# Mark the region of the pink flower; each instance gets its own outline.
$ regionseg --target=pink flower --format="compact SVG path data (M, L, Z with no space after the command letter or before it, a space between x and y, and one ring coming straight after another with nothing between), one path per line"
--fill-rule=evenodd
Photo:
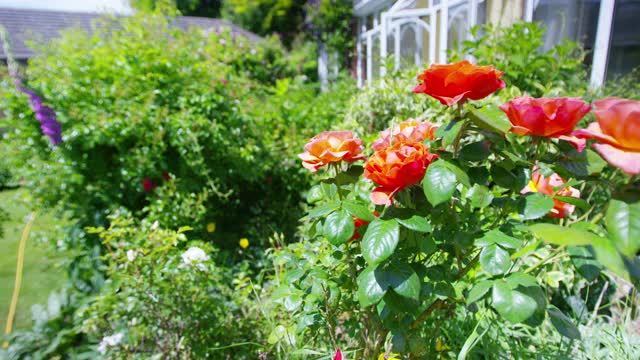
M556 173L546 178L540 173L536 166L533 170L532 179L526 187L521 190L521 194L536 192L552 196L559 196L579 198L580 196L580 191L572 187L566 187L556 190L555 189L565 184L567 182ZM547 216L555 218L564 218L571 214L575 209L574 205L554 199L554 206Z
M612 97L594 102L596 108L594 112L597 122L591 123L587 128L575 131L572 135L583 138L594 138L599 142L593 146L607 162L631 175L640 175L640 101L629 100Z
M505 112L512 124L511 132L521 136L526 136L535 135L543 137L558 138L569 142L581 152L586 145L586 141L570 136L570 135L576 124L592 109L581 98L533 98L525 95L514 99L500 106L500 109Z
M343 360L343 357L341 352L340 349L337 349L334 357L333 360Z
M401 123L385 130L379 133L379 138L372 143L372 148L377 151L393 145L400 142L406 143L407 142L416 143L421 142L427 139L433 140L435 132L439 126L427 121L421 121L414 119L409 119Z
M330 163L342 161L351 162L365 159L365 156L361 154L363 148L361 139L349 131L325 131L312 138L304 147L305 151L297 156L303 160L302 165L312 172L316 172L320 168Z

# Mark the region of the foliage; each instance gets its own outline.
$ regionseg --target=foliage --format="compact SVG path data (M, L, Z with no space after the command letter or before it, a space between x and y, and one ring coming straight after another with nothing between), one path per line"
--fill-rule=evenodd
M608 96L613 96L630 99L640 100L640 67L636 67L629 73L606 82L602 90L602 93Z
M305 21L306 30L311 38L319 40L325 44L330 52L336 51L340 54L348 58L352 51L354 44L352 31L353 19L353 2L346 0L312 0L307 2Z
M370 184L362 177L372 179L371 172L385 170L371 156L364 168L346 162L331 164L319 178L320 184L310 190L308 199L313 204L304 220L304 238L324 245L303 244L301 249L292 249L297 256L284 252L279 263L292 263L282 275L281 290L276 292L285 309L316 326L324 326L325 330L308 334L311 338L323 336L336 347L353 352L356 358L373 358L381 353L392 351L418 357L445 351L438 341L461 316L468 316L475 325L464 342L458 343L453 353L476 354L474 348L487 333L486 326L528 329L527 335L541 326L554 328L566 339L580 340L581 334L565 301L556 297L560 283L572 284L572 276L583 276L588 282L601 281L604 267L637 286L640 243L635 238L637 229L637 180L611 168L592 150L578 152L567 143L549 138L517 136L509 131L511 125L502 112L496 112L498 97L441 108L438 117L413 114L422 119L437 120L439 127L433 138L416 145L404 131L407 125L399 124L393 145L376 152L377 160L400 146L427 147L440 158L427 166L422 181L414 186L399 185L393 192L394 205L384 207L374 194L387 186L381 181L369 200ZM391 164L387 182L403 180L403 165ZM541 176L560 179L549 192L542 192ZM505 357L527 357L526 353L514 355L508 346L500 347ZM353 237L355 217L366 223L356 230L362 237ZM553 216L555 209L564 209L570 204L570 212ZM387 155L387 161L404 161L400 155ZM316 250L316 257L305 254L305 246ZM323 278L323 273L343 275ZM389 118L399 114L389 109ZM575 351L566 347L567 356Z
M503 27L493 24L477 26L470 31L475 39L464 41L460 49L452 53L452 61L460 60L467 54L473 56L479 64L493 64L496 68L505 72L504 79L510 86L515 86L523 92L535 97L539 97L553 93L567 95L582 95L586 86L587 75L583 64L585 53L578 43L567 40L551 48L547 51L543 51L545 29L537 23L521 22L508 27Z
M278 34L286 45L290 45L299 31L304 18L304 1L280 0L228 0L223 2L222 7L222 17L228 19L246 29L261 35L265 35Z
M172 4L182 15L189 16L212 17L214 18L219 16L222 5L222 0L173 0L169 1L165 0L131 0L130 5L136 9L146 11L156 11Z
M163 230L149 221L137 225L131 218L121 217L113 220L109 229L99 228L88 230L98 234L109 250L107 254L109 280L102 292L78 316L83 318L82 329L95 340L119 333L125 334L123 342L116 346L107 346L102 349L110 356L144 358L152 357L171 358L217 358L232 355L244 358L255 352L255 345L250 343L261 343L261 332L256 330L260 324L257 309L251 300L253 288L250 282L246 264L240 264L231 269L215 264L216 253L211 246L200 242L188 242L183 233L187 228L176 231ZM186 248L192 249L197 248L207 254L204 259L187 262Z
M431 99L421 99L411 94L411 90L415 85L415 70L407 70L407 71L392 73L360 91L351 101L345 117L345 126L362 134L372 134L385 128L394 123L398 123L412 117L419 117L424 120L443 115L440 109L436 106L437 102Z

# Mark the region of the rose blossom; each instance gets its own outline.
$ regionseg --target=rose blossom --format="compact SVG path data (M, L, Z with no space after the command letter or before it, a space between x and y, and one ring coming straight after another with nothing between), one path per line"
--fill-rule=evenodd
M521 194L536 192L552 196L559 196L579 198L580 196L580 191L572 187L565 187L558 190L553 189L563 185L567 182L556 173L553 174L547 178L542 175L536 167L534 167L531 180L526 187L521 190ZM574 205L554 199L554 206L547 216L555 218L564 218L571 214L575 209Z
M414 119L409 119L401 123L379 133L379 138L372 143L372 148L377 151L385 148L399 142L421 142L427 139L433 140L435 131L437 130L438 126L427 121L421 121Z
M393 195L400 190L417 183L423 178L428 165L438 157L428 152L429 148L425 145L421 143L398 143L390 147L385 148L374 153L366 162L363 176L371 180L379 186L371 193L370 197L374 204L381 205L391 205Z
M432 96L443 104L450 106L467 99L476 100L482 99L496 91L505 87L505 82L499 78L505 73L497 70L492 66L477 66L464 59L459 62L451 64L434 64L417 77L423 82L416 86L413 91L415 93L423 93Z
M514 99L500 106L500 109L505 112L512 125L511 132L523 136L535 135L543 137L557 138L571 142L581 152L585 146L585 141L570 136L572 131L578 122L590 111L591 107L579 98L533 98L525 95Z
M351 162L365 158L361 153L363 149L362 140L349 131L326 131L314 136L303 148L307 151L298 155L303 161L303 166L312 172L316 172L319 168L329 163L341 161Z
M593 102L596 108L594 112L597 122L591 123L587 128L575 131L573 135L583 138L593 138L598 141L593 146L607 162L631 175L640 175L640 101L611 97Z

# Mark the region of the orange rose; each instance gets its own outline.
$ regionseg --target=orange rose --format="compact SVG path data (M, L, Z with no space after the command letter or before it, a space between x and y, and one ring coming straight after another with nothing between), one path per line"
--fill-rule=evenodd
M417 77L423 82L416 86L413 91L415 93L423 93L431 96L438 100L444 105L450 106L466 99L479 100L491 94L496 91L505 87L504 81L499 78L505 73L497 70L492 66L479 66L472 64L466 60L455 63L442 65L434 64Z
M552 196L562 196L580 198L580 191L572 187L565 187L557 191L553 189L563 185L567 182L556 173L546 178L538 171L537 167L534 167L532 177L532 179L526 187L520 191L523 194L533 192L540 192L540 193ZM547 216L555 218L564 218L571 214L575 210L575 206L571 204L554 199L554 207Z
M408 142L412 143L417 142L421 142L426 139L434 140L434 134L438 127L438 126L427 121L421 121L413 119L409 119L401 123L379 133L379 138L372 143L372 148L377 151L385 148L399 142Z
M372 191L370 197L374 204L381 205L391 205L393 195L398 191L419 182L424 176L427 166L438 156L428 152L428 147L421 143L397 143L391 146L375 152L366 162L363 176L380 186Z
M507 103L501 105L500 109L506 113L512 125L511 132L523 136L535 135L545 137L557 138L568 141L580 151L584 149L586 142L570 135L575 126L592 108L579 98L533 98L525 95L514 99Z
M302 165L312 172L316 172L319 168L329 163L341 161L351 162L359 160L365 159L364 155L361 155L363 148L361 139L349 131L336 132L326 131L314 136L303 148L307 151L297 156L303 160Z
M597 122L591 123L587 128L575 131L573 135L584 138L594 138L599 142L593 146L607 162L631 175L640 175L640 102L638 101L616 98L612 97L594 102L596 108L594 112Z

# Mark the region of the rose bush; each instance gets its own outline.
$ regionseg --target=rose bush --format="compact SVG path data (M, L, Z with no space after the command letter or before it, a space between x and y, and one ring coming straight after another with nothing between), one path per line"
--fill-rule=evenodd
M305 236L321 244L327 238L336 255L328 263L350 276L335 278L324 291L329 300L320 313L332 343L344 353L353 352L355 358L370 358L393 351L419 358L434 353L457 353L464 359L484 336L476 330L497 323L509 329L516 324L531 328L552 326L564 337L576 340L582 336L564 302L557 298L558 280L550 280L559 266L593 282L606 275L586 269L583 260L638 285L640 265L638 179L616 171L615 166L633 175L626 157L613 157L602 150L603 144L634 157L639 135L636 130L637 102L615 99L594 102L597 122L584 129L575 129L583 118L589 119L590 106L581 98L545 98L517 97L501 105L503 113L495 112L498 99L488 97L505 86L499 70L463 62L449 65L434 65L422 73L414 93L426 93L448 107L441 119L414 114L422 120L411 119L384 130L363 154L368 154L364 165L331 157L336 166L321 175L320 184L310 192L314 205L305 218ZM315 301L304 290L304 283L317 274L304 270L295 276L303 282L281 285L286 310L305 313ZM445 330L462 315L476 323L466 342L454 350L444 344ZM586 138L596 138L595 147L614 167L610 168L588 147ZM313 152L328 153L335 151L337 145L324 142ZM574 150L560 139L579 145ZM363 237L354 236L356 225ZM358 322L366 324L365 328L352 326Z

